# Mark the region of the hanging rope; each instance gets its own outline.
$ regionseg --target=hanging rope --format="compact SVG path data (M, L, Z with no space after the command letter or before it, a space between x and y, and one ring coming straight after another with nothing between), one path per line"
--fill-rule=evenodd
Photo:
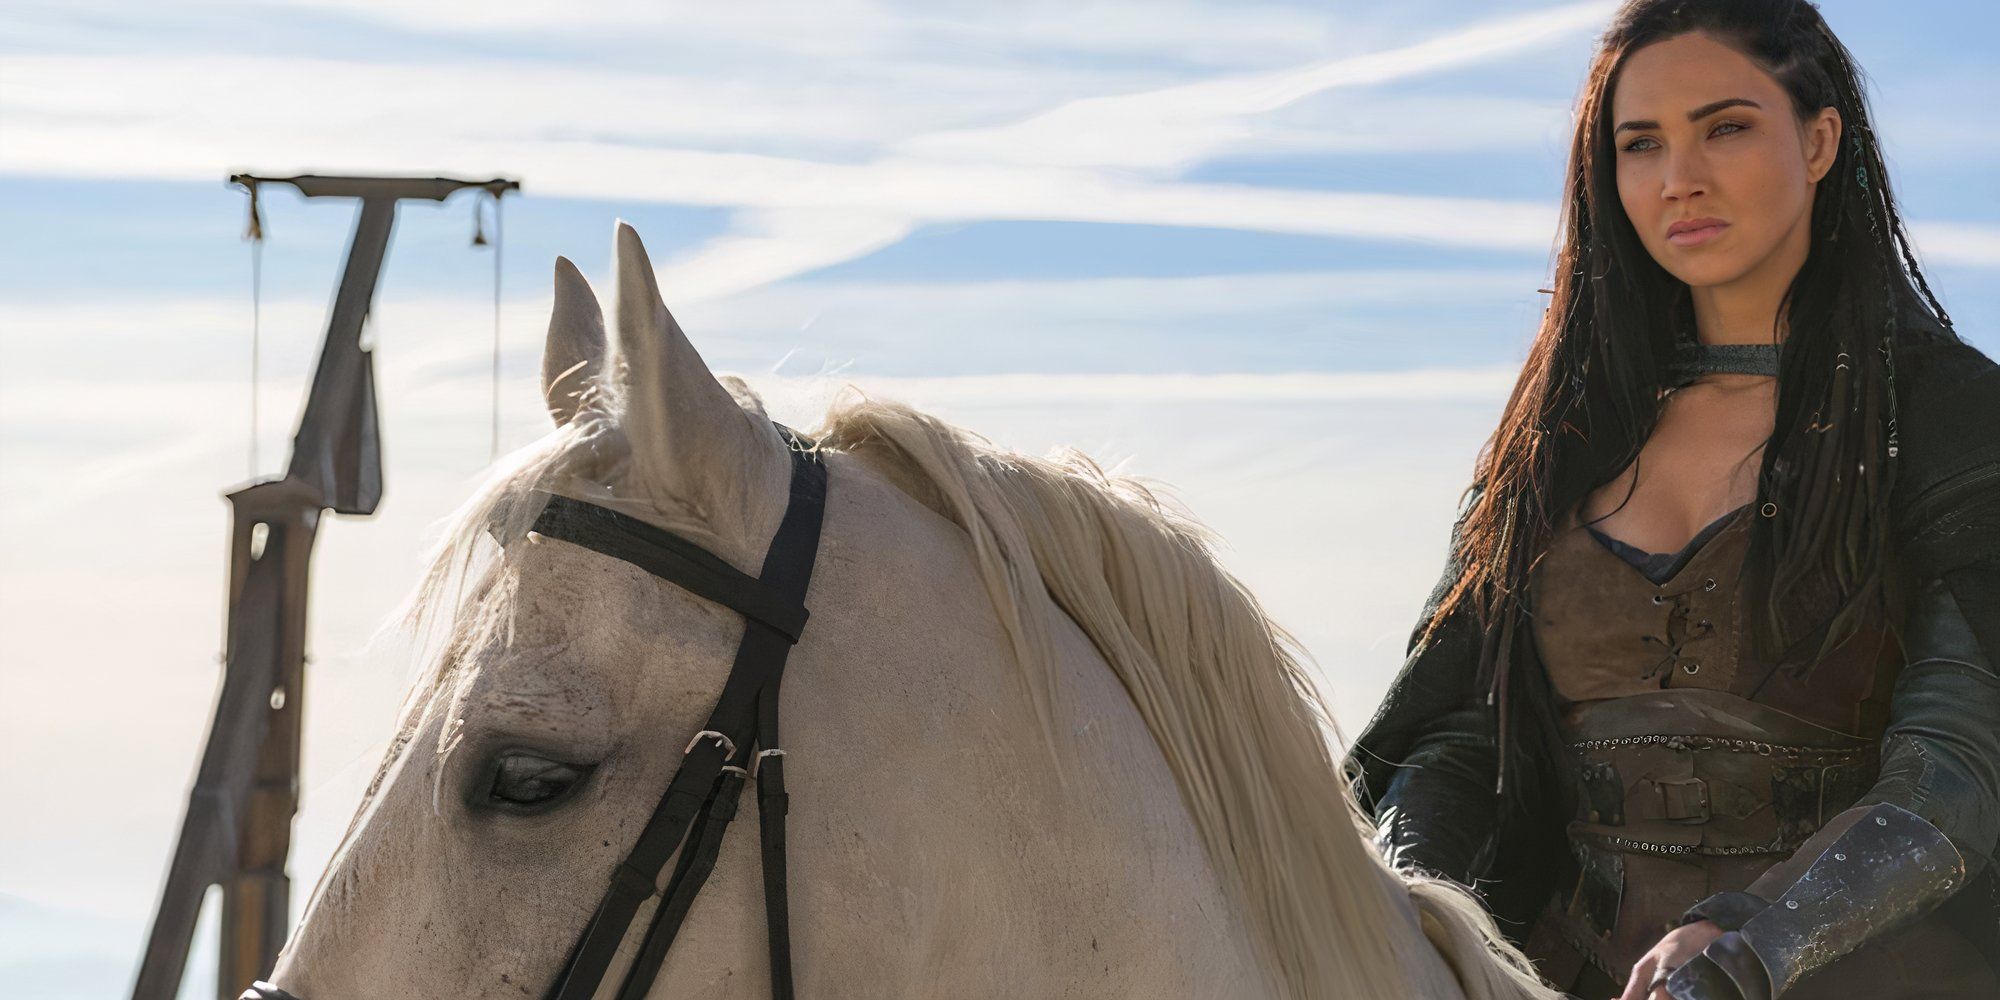
M471 245L475 247L490 246L493 250L492 324L490 428L489 461L498 460L500 429L501 324L502 215L502 198L505 188L489 187L487 191L493 198L493 239L489 242L485 233L480 201L474 201L474 227Z
M502 214L502 190L492 189L494 239L493 237L492 340L491 392L491 437L489 461L497 460L500 447L500 397L502 329L501 310L503 231Z
M258 195L258 184L254 181L245 181L244 185L249 197L247 226L244 238L251 242L252 297L253 305L250 371L250 410L248 436L249 477L254 480L259 473L259 453L258 448L261 324L261 265L263 242L263 230Z

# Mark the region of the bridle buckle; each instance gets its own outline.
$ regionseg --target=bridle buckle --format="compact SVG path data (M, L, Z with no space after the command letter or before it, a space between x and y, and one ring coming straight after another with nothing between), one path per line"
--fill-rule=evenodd
M767 756L783 756L787 753L782 748L768 748L760 751L751 759L750 776L754 779L760 768L761 760Z
M724 760L735 756L735 746L733 742L726 734L713 730L703 730L696 733L684 749L684 756L692 752L696 745L705 737L712 737L717 740L722 749Z

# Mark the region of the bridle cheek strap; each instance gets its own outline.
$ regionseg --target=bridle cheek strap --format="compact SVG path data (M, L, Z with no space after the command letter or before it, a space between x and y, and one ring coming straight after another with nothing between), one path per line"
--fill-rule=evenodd
M807 441L778 424L791 449L789 504L755 579L680 536L615 511L554 494L531 530L624 560L745 616L746 624L730 674L705 725L686 746L681 764L627 857L613 870L610 886L547 995L548 1000L588 1000L597 993L642 907L656 895L660 897L637 953L616 994L619 1000L638 1000L647 993L700 888L710 874L746 781L754 777L759 787L762 855L773 995L780 1000L793 998L784 847L786 804L778 717L779 691L786 660L808 617L804 599L815 561L824 513L827 471ZM662 870L678 856L664 890L658 886Z

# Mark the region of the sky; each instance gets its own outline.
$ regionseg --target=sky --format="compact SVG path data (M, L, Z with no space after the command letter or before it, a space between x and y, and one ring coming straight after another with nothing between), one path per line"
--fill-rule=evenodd
M712 367L749 376L779 417L804 428L842 382L904 398L1021 451L1071 446L1163 484L1225 541L1219 556L1305 644L1351 736L1380 700L1442 559L1451 512L1540 320L1572 103L1611 4L1475 0L1309 3L755 3L320 0L253 3L12 0L0 14L0 636L0 751L15 788L0 818L0 981L8 998L125 996L151 918L219 679L230 489L281 471L352 220L352 207L265 188L257 328L244 194L225 182L232 172L508 176L523 186L498 207L474 193L402 207L369 330L380 388L387 496L375 517L330 519L315 549L305 761L292 871L300 905L382 752L411 666L406 646L374 630L414 579L427 532L478 483L493 454L534 441L546 421L535 386L555 255L568 255L603 288L615 219L632 221L650 248L668 304ZM1932 282L1966 339L1993 352L2000 313L2000 112L1990 51L2000 9L1974 0L1825 0L1819 6L1866 71L1893 184ZM185 996L213 994L198 952ZM500 245L471 246L476 224Z

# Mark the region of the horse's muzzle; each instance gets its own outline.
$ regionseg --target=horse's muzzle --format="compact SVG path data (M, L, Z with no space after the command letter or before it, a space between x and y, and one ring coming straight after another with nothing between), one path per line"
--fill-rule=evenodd
M297 997L266 982L258 981L239 996L238 1000L301 1000Z

